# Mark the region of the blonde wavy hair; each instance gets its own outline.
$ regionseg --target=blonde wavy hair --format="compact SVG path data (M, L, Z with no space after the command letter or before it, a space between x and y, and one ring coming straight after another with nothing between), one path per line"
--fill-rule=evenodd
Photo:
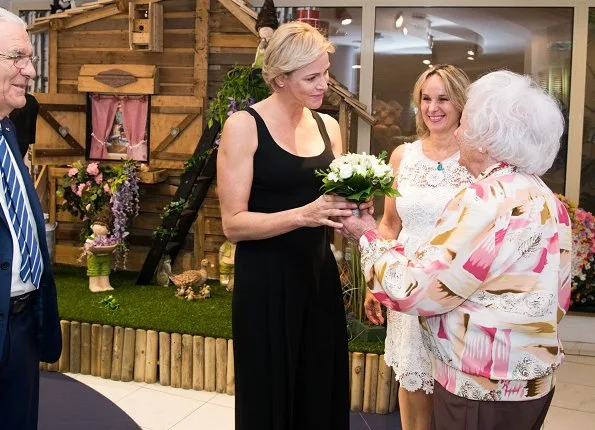
M333 53L335 49L331 42L321 34L318 30L306 23L295 21L283 24L276 30L269 42L264 54L262 74L265 81L273 90L278 90L275 79L284 74L288 74L305 66L315 61L318 57L326 52Z
M423 119L423 115L420 108L421 104L422 91L422 87L426 80L435 75L440 77L444 85L447 96L457 111L461 114L466 102L466 95L467 89L470 84L470 80L464 71L456 66L445 64L441 64L427 70L420 75L414 86L413 93L414 104L417 108L416 119L416 129L419 140L429 137L430 132Z

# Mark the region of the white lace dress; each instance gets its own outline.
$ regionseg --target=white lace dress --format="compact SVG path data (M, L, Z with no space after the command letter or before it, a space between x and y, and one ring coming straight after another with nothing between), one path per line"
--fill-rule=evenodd
M457 190L471 182L473 178L469 174L466 169L458 164L459 154L455 154L442 162L441 171L437 162L425 157L422 148L422 142L420 140L407 144L400 164L397 180L400 197L396 198L396 209L402 221L402 229L397 239L404 245L404 251L407 257L413 258L413 254L428 236L449 200L453 197ZM401 387L411 391L423 390L428 394L433 392L433 377L430 353L423 343L421 328L418 317L389 310L385 346L385 360L388 365L393 367Z

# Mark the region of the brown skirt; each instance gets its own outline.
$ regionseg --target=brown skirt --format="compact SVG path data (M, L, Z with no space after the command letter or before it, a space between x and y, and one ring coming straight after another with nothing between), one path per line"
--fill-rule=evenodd
M430 430L539 430L544 421L554 394L554 389L545 396L534 400L522 401L479 401L471 400L452 394L445 389L435 380L434 393L434 407Z

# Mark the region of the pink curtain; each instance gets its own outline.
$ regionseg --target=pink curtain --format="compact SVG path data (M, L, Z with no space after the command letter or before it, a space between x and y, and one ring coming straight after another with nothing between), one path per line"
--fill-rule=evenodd
M106 159L108 154L105 142L109 136L115 117L117 109L118 99L113 96L91 95L92 115L92 126L91 145L89 158L96 159Z
M130 159L138 161L147 161L147 143L145 139L145 135L147 122L148 104L148 97L145 96L133 97L126 97L121 100L122 118L122 123L125 133L128 138L129 143L126 156Z

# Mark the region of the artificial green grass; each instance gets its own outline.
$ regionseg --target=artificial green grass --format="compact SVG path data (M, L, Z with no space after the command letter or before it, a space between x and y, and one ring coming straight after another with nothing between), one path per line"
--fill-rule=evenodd
M211 298L204 300L187 301L175 297L175 287L147 286L135 286L137 272L113 272L110 276L110 282L115 290L109 292L91 293L88 289L88 279L86 275L86 268L63 265L53 265L58 295L58 304L61 319L167 332L223 338L231 338L231 294L216 282L208 281L211 288ZM385 346L382 342L366 342L355 339L348 344L351 351L368 352L382 354ZM107 308L100 302L112 294L120 308L114 310Z

